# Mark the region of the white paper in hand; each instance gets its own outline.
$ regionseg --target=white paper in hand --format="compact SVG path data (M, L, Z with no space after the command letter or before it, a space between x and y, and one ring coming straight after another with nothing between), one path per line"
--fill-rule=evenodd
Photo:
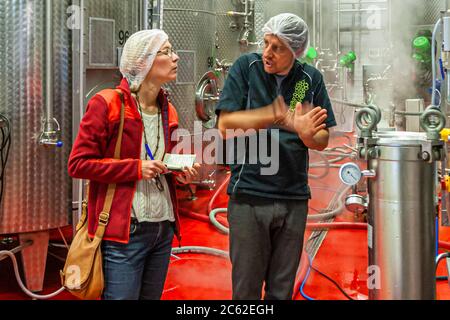
M182 171L186 167L190 168L193 167L196 157L196 155L188 154L172 154L166 153L164 157L163 162L167 167L169 170Z

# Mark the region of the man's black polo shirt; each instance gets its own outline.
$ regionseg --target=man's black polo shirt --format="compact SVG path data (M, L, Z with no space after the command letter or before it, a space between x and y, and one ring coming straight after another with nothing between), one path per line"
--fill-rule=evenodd
M272 103L279 94L283 96L287 105L295 109L297 102L308 102L327 109L328 115L326 122L327 128L337 126L328 94L322 76L318 70L311 66L296 61L289 74L282 81L279 89L276 77L265 72L262 60L261 54L252 53L240 57L234 64L230 70L215 112L220 116L221 109L230 112L263 107ZM248 194L267 198L304 200L310 198L310 191L308 185L308 165L309 159L308 150L297 134L276 128L269 128L268 133L272 138L274 142L279 143L279 171L274 175L261 175L261 168L266 168L271 166L259 163L251 165L248 160L250 156L248 148L244 161L235 159L234 163L230 165L232 175L228 189L228 194ZM273 130L280 130L278 135L274 135Z

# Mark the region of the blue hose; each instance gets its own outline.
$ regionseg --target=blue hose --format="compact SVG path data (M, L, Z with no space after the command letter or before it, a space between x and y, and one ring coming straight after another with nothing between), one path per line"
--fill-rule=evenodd
M315 299L312 298L305 294L303 290L305 286L311 272L312 261L309 255L310 254L307 254L309 265L306 276L305 277L303 281L301 286L300 287L300 293L302 297L310 301L314 301Z
M442 80L445 80L445 73L443 65L442 58L440 58L439 61L440 68Z

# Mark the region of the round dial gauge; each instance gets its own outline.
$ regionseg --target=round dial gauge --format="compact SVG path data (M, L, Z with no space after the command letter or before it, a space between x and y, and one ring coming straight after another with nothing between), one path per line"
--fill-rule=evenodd
M350 186L354 186L358 184L362 177L362 173L358 165L354 163L348 163L343 165L342 165L339 172L339 176L342 182L347 185Z

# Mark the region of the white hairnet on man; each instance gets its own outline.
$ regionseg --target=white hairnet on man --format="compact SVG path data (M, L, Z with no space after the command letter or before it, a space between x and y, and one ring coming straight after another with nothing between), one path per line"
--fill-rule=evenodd
M162 30L144 30L135 33L128 39L123 49L120 65L120 71L122 74L128 81L132 92L138 91L142 83L146 77L152 66L157 53L168 39L168 35Z
M262 30L265 35L271 34L276 36L285 43L292 52L295 58L297 58L305 54L309 45L309 30L305 21L296 15L288 13L283 13L271 18L264 26Z

